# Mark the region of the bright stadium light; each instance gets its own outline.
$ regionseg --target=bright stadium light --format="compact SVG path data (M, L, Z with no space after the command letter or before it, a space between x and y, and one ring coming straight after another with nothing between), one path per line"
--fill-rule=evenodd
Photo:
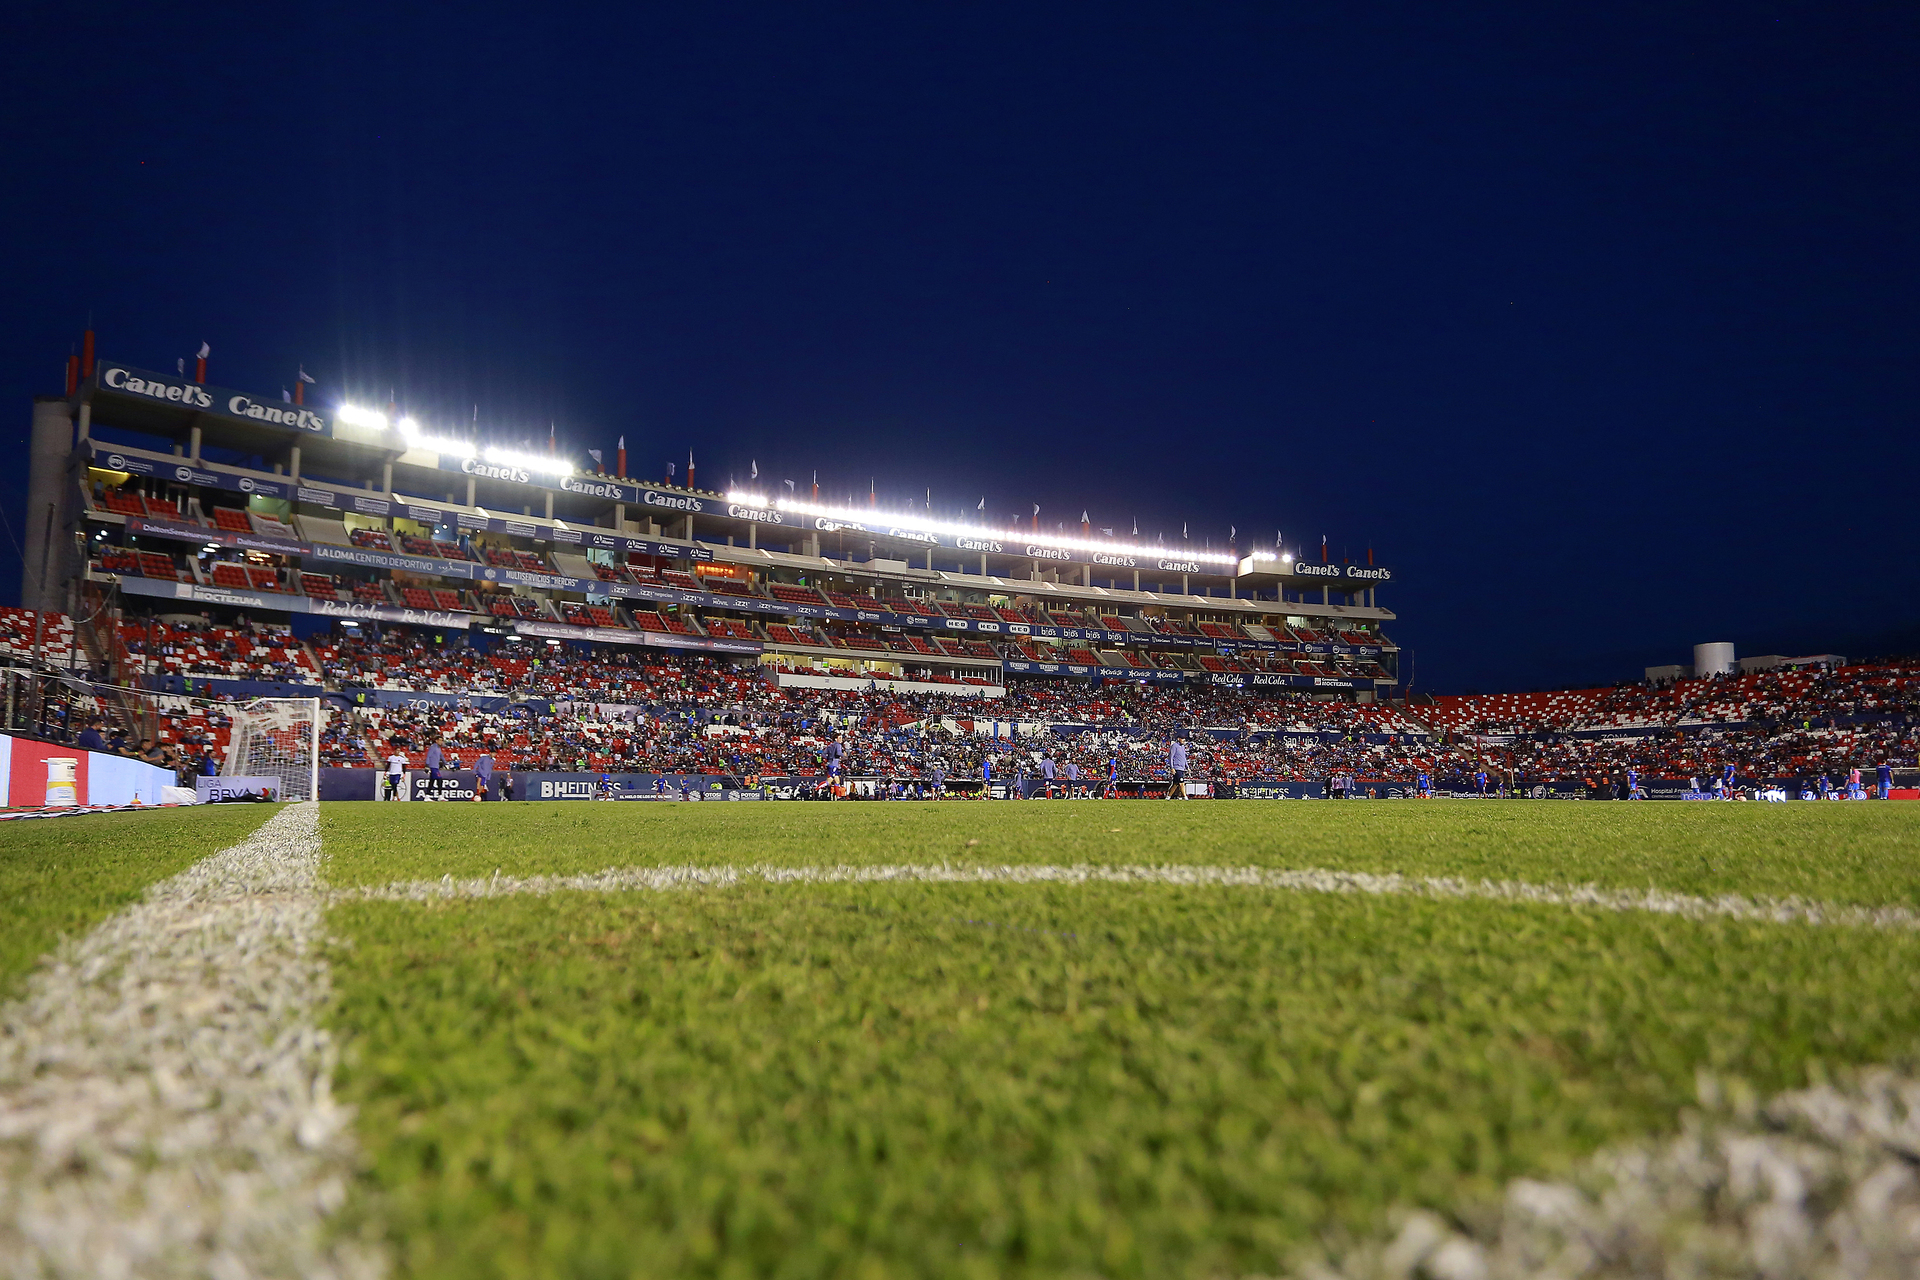
M351 405L339 405L336 411L336 418L349 425L369 427L381 430L389 429L390 424L386 415L379 411Z
M560 475L572 474L575 468L569 463L556 457L529 454L518 451L490 447L483 452L487 461L543 474Z
M1018 530L941 521L917 514L831 507L782 498L773 504L780 510L802 515L860 523L884 522L900 528L963 537L988 539L1061 549L1147 556L1225 566L1238 566L1239 558L1226 553L1081 539L1040 532L1029 533Z
M467 441L435 437L424 434L417 421L411 417L403 417L395 425L405 439L409 449L419 449L462 458L471 458L475 456L474 446Z
M1280 561L1284 564L1289 564L1293 562L1294 557L1289 553L1285 553L1280 556Z
M770 506L770 501L765 495L736 490L730 490L726 496L728 502L763 509Z

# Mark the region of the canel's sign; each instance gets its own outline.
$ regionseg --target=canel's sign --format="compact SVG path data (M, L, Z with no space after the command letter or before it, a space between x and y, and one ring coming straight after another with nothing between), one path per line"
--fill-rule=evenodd
M122 365L102 363L97 374L97 384L103 390L179 406L183 408L316 434L331 435L329 422L323 414L309 407L256 399L242 393L204 386L179 378Z
M1293 576L1362 582L1383 582L1392 580L1392 571L1386 567L1349 565L1317 564L1306 562L1295 562L1290 566Z

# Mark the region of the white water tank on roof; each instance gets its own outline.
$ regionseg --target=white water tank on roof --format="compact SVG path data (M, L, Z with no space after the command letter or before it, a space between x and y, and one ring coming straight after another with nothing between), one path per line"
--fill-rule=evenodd
M1714 642L1694 645L1694 677L1701 678L1732 673L1735 667L1735 646L1729 642Z

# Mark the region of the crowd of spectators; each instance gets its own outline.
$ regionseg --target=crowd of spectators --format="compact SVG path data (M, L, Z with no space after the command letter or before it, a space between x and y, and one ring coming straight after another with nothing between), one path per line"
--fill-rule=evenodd
M1187 743L1189 777L1202 781L1317 781L1352 775L1361 791L1406 787L1425 773L1439 790L1514 791L1565 784L1603 790L1633 772L1648 778L1712 778L1731 766L1741 778L1837 777L1884 763L1912 770L1920 743L1920 659L1892 659L1813 669L1781 669L1710 679L1524 694L1450 696L1401 703L1209 684L1010 677L996 698L966 684L910 691L878 684L828 690L780 680L750 659L633 646L525 643L480 649L465 638L399 627L347 629L301 642L280 626L243 620L234 625L123 624L124 660L147 672L318 681L359 705L332 700L322 742L325 765L378 768L396 751L418 768L431 744L465 761L485 750L506 770L817 777L828 773L913 779L1036 776L1050 763L1057 778L1165 780L1169 741ZM221 758L228 726L216 702L166 698L150 741L63 719L52 731L73 741L82 727L101 735L103 748L173 766L185 777ZM381 707L372 690L427 694L412 705Z

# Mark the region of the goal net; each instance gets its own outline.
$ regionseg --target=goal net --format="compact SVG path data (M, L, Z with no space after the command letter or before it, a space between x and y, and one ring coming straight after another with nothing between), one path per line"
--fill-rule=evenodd
M278 780L277 795L281 801L317 800L319 783L319 744L323 720L319 699L259 699L231 710L232 728L223 775L234 777L270 777Z

